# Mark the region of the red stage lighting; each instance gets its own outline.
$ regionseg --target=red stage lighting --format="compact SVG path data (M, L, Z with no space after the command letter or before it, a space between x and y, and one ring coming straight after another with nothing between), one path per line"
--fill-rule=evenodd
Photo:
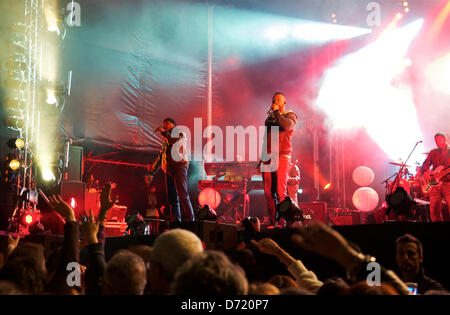
M33 216L29 214L27 214L24 218L25 223L28 225L32 224L33 222Z
M70 203L71 207L75 209L77 205L77 203L74 197L73 196L70 200Z
M326 190L330 189L332 185L332 183L327 183L324 187L323 189Z

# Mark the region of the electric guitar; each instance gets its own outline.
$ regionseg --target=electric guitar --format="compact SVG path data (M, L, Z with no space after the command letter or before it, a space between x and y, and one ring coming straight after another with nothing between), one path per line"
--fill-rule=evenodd
M430 188L433 186L440 186L441 184L440 179L450 173L450 166L444 168L444 166L440 166L438 167L432 171L427 171L431 178L426 178L426 176L422 175L419 179L420 184L422 191L424 194L428 193Z

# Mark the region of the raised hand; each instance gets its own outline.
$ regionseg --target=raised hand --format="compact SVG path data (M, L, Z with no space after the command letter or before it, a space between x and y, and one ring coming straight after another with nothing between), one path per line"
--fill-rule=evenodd
M64 218L66 222L72 222L76 221L74 210L69 204L65 202L59 194L57 195L50 195L48 199L49 199L49 204L54 211L55 211Z
M259 241L251 240L251 242L254 246L258 248L259 251L265 254L272 255L276 256L280 254L281 250L280 246L274 241L272 239L268 238L264 238Z
M344 265L358 253L351 247L343 236L333 229L320 222L312 222L308 227L304 227L297 230L297 233L292 236L292 240L301 247L305 249L321 255L324 257L332 259L343 265Z
M15 238L13 238L9 233L7 241L6 256L9 256L15 249L18 245L20 240L20 236L19 235Z
M104 185L100 197L100 202L101 206L99 211L98 220L100 222L102 222L106 220L107 214L108 212L118 199L117 195L112 201L111 198L111 191L113 187L113 183L109 182Z
M96 222L93 213L91 209L89 216L85 211L86 215L82 219L80 222L80 230L82 234L85 238L87 242L88 245L98 243L98 241L97 234L99 229L100 221Z

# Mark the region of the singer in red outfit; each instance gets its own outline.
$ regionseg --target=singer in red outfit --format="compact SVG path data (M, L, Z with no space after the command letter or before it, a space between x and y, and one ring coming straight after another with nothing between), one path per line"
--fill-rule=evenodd
M270 225L276 225L276 208L277 204L283 201L287 195L287 183L288 175L291 165L291 159L292 145L291 141L297 121L297 115L293 112L286 109L286 98L284 94L280 92L276 92L273 96L272 100L272 104L265 121L266 131L264 140L267 146L267 153L277 155L278 161L276 169L262 169L262 174L264 185L264 191L268 210ZM278 129L278 144L271 143L271 132ZM270 161L262 159L265 164Z

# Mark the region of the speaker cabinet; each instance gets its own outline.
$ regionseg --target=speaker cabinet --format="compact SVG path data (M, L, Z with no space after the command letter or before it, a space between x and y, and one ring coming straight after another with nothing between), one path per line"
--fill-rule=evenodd
M320 221L326 224L328 223L327 216L327 203L325 202L301 202L297 204L303 212L304 217L306 215L310 216L313 220L318 221Z
M81 181L82 179L83 165L83 148L81 147L74 146L70 146L69 151L69 161L68 166L65 172L64 179L70 181Z

